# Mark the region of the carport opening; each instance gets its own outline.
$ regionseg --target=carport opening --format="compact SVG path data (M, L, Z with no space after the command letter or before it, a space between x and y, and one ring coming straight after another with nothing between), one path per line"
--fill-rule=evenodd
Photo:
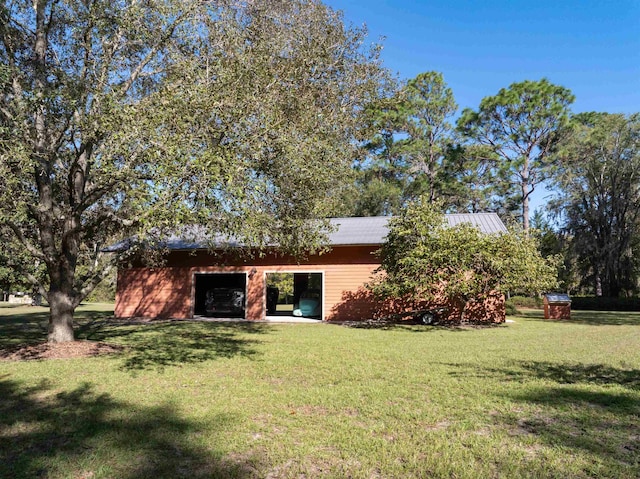
M266 300L268 316L284 316L303 317L317 319L323 319L323 273L288 273L266 273Z
M194 275L195 287L194 310L194 315L199 316L240 318L245 318L247 290L247 281L245 273L199 273Z

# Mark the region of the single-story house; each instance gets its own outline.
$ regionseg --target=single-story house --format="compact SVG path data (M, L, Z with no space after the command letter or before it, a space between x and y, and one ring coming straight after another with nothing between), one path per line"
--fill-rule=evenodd
M353 217L331 219L336 230L329 234L330 250L323 254L307 256L304 260L275 253L249 259L241 256L218 254L201 243L174 238L166 242L168 252L164 266L152 268L142 265L119 268L118 272L115 313L116 317L177 318L193 318L211 312L208 305L213 291L236 291L242 306L233 312L235 316L257 321L266 319L272 310L268 312L268 275L274 273L292 273L294 289L293 296L297 302L306 290L313 288L320 307L315 316L318 320L333 321L367 319L375 316L378 306L364 287L380 263L374 252L380 248L387 234L389 217ZM445 217L451 226L464 222L472 223L485 233L497 233L507 231L498 215L491 213L450 214Z

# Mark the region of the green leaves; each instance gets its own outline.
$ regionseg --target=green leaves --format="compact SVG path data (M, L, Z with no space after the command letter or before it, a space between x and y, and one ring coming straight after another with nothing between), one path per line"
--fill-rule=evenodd
M640 239L640 116L589 112L573 116L573 123L566 140L558 147L557 154L561 162L555 178L555 185L559 192L559 197L554 205L555 212L566 221L565 228L570 244L570 255L582 277L581 285L599 296L617 296L638 290Z
M441 73L432 71L420 74L400 88L391 97L380 100L367 112L374 129L373 138L366 144L369 154L360 164L356 185L361 194L352 209L355 215L380 214L390 214L398 211L404 202L425 194L432 200L448 195L455 188L453 184L449 158L453 137L453 128L449 121L457 110L452 90L448 88Z
M258 248L275 244L292 253L322 248L325 222L309 220L328 217L349 177L351 162L367 126L362 114L376 98L388 76L378 60L379 48L365 46L366 31L345 26L339 13L316 1L203 2L196 0L140 2L60 1L5 2L0 10L0 172L0 240L10 256L27 249L31 256L44 257L52 290L61 290L77 304L118 257L102 254L102 248L127 236L151 243L194 224L203 225L209 238L232 237Z
M443 183L446 177L445 173L447 166L445 157L448 147L452 141L452 127L448 120L453 116L457 109L452 90L448 88L441 73L435 72L426 72L409 81L403 91L405 116L402 128L407 133L407 138L400 141L400 148L406 159L409 177L414 181L408 192L414 198L425 193L432 201L441 196L447 190Z
M477 112L466 108L458 121L458 130L472 141L490 148L503 164L503 170L508 173L506 179L513 194L517 195L522 208L522 224L526 233L529 228L529 196L537 185L548 179L554 167L551 149L558 140L558 135L568 123L569 107L575 100L569 89L550 83L546 78L539 81L526 81L512 84L508 88L500 90L497 95L484 98Z
M450 298L462 297L468 299L485 296L492 292L535 293L551 290L556 286L556 258L544 260L539 254L535 240L520 233L483 234L477 228L465 223L451 227L447 225L441 212L442 204L430 204L425 197L409 204L403 214L390 220L390 230L387 241L379 252L381 263L379 271L384 274L371 285L374 292L385 297L410 297L415 300L433 299L440 295Z

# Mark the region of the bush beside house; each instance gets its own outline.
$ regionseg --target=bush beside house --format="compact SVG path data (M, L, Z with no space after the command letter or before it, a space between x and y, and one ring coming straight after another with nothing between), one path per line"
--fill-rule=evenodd
M467 223L451 226L446 224L441 205L430 203L424 198L408 205L402 215L390 219L387 240L378 252L381 262L378 278L370 283L369 287L373 294L391 304L401 302L403 308L416 309L444 304L449 308L444 320L452 322L491 322L504 321L505 311L503 294L508 291L519 291L535 293L551 290L557 285L555 258L546 259L541 257L534 239L519 232L507 232L492 234L483 233L477 228Z

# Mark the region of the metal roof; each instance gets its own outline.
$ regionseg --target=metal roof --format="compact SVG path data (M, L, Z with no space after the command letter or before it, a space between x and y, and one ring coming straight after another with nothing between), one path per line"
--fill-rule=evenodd
M568 294L560 293L548 293L550 294L545 294L545 299L546 297L547 302L552 303L562 302L565 303L571 303L571 300Z
M379 245L383 243L388 233L388 223L391 218L390 216L380 216L376 217L356 217L334 218L330 219L330 224L336 228L328 234L329 245L333 246L346 245ZM453 226L463 223L469 223L477 227L482 232L488 234L506 232L506 228L496 213L467 213L465 214L446 214L445 218L449 225ZM170 250L186 250L205 249L212 243L210 238L206 238L205 229L197 227L188 227L183 235L173 235L162 242ZM214 239L213 243L228 247L243 247L242 243L232 238L219 237ZM128 248L131 244L129 240L124 240L104 250L113 252Z
M345 218L331 218L330 223L337 229L328 235L330 245L360 245L379 244L383 243L388 231L387 223L391 217L349 217Z
M445 217L451 227L461 223L469 223L479 228L481 232L490 234L495 233L507 232L507 228L496 213L462 213L458 214L446 214Z
M388 230L387 224L391 217L386 215L385 217L358 217L334 218L330 220L332 225L336 226L338 230L329 234L329 244L334 246L339 245L371 245L382 244L385 240ZM482 232L487 234L505 232L507 229L496 213L467 213L463 214L446 214L445 219L451 227L463 223L469 223L477 227Z

